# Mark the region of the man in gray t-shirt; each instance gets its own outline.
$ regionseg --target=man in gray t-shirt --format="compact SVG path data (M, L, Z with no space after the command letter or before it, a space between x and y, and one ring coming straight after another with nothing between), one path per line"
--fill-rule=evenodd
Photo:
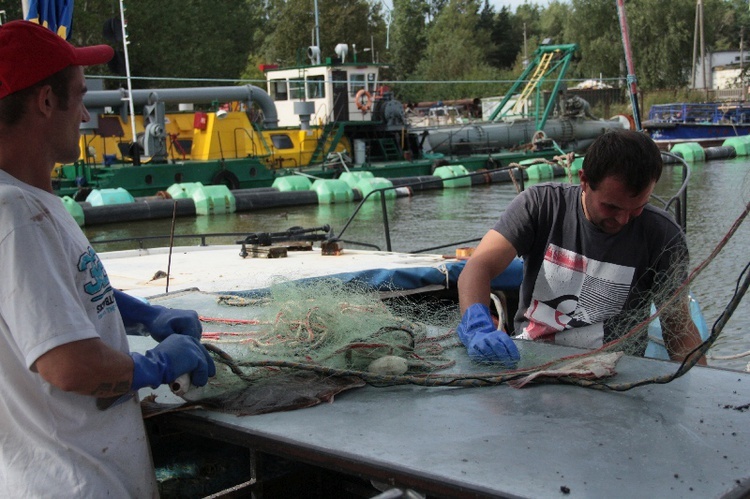
M524 278L520 290L519 309L514 322L516 337L586 348L597 348L623 334L629 319L646 317L650 303L668 295L687 275L687 251L684 235L669 214L647 203L661 174L662 164L660 152L652 140L640 132L617 131L604 134L589 148L579 175L581 185L543 184L532 187L515 198L492 230L487 233L462 272L459 281L460 304L463 317L456 331L473 359L515 363L520 357L516 346L507 334L495 327L488 309L491 279L502 272L517 255L524 259ZM665 344L672 360L681 360L702 340L690 317L686 295L661 316Z

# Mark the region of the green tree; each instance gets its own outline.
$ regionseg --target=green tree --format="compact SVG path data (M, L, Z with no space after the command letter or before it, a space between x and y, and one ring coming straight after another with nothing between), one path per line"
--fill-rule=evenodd
M490 38L492 43L488 51L487 58L487 63L496 68L508 69L512 68L518 56L522 52L523 44L523 25L518 23L513 20L513 16L510 10L507 6L503 6L500 11L492 16L490 27Z
M577 43L580 49L581 57L572 73L583 78L596 78L600 76L612 78L624 75L624 58L617 12L615 2L611 0L572 0L573 11L568 20L565 32L570 33L576 38L568 43Z
M636 69L636 73L640 86L645 89L674 88L683 86L688 82L692 60L694 16L693 0L673 0L666 2L659 0L640 0L627 3L627 16L631 34L634 38L631 42Z
M747 52L748 42L750 35L750 11L746 0L705 0L704 5L704 36L707 50L739 50L741 41L743 50Z
M388 63L389 61L393 67L392 75L394 80L406 80L412 75L423 56L426 45L426 27L425 18L427 7L425 0L393 0L393 16L390 34L391 38Z
M427 7L426 13L428 18L430 22L434 22L437 17L443 10L449 2L449 0L425 0Z
M132 74L147 77L161 77L235 80L239 77L247 62L248 55L257 48L252 46L254 29L263 29L262 0L215 0L208 2L197 0L182 0L177 11L174 3L161 1L143 0L143 5L131 5L128 9L129 54ZM175 82L145 81L138 85L151 86L174 86ZM201 84L216 85L215 81Z
M364 48L374 48L375 56L384 53L385 43L385 23L378 3L369 3L365 0L341 0L336 2L318 2L318 11L321 57L336 57L334 49L337 44L344 43L349 46L348 62L352 61L356 52L357 57L371 59L372 55L364 56ZM313 0L272 0L267 11L269 35L265 39L262 51L269 63L278 63L284 66L308 64L306 55L307 47L314 44L315 12Z
M491 44L489 34L483 30L478 30L480 4L479 0L450 0L446 6L438 15L428 32L428 44L424 55L417 68L414 77L424 81L464 81L468 83L454 83L434 84L420 88L422 93L411 100L423 100L452 99L478 96L488 90L467 82L474 80L493 80L498 74L486 62L486 47Z
M569 3L558 0L553 0L546 8L540 12L539 23L540 32L543 38L551 38L557 44L563 44L576 43L574 35L568 31L568 25L572 12L572 8Z

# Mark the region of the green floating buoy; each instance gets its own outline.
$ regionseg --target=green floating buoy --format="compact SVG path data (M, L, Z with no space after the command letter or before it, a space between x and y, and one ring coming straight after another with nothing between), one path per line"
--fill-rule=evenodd
M705 151L701 145L696 142L687 142L674 145L669 151L675 154L679 153L684 160L688 162L692 162L705 161Z
M471 177L465 176L469 173L463 165L444 165L436 168L433 174L434 175L442 179L443 183L443 188L448 188L471 187L472 184ZM461 178L455 178L457 177L463 177Z
M312 183L312 188L317 194L319 204L332 204L337 203L352 202L354 197L352 188L344 181L339 179L319 179Z
M277 189L281 192L306 191L311 190L312 183L308 177L296 175L289 175L282 177L278 177L273 181L272 187Z

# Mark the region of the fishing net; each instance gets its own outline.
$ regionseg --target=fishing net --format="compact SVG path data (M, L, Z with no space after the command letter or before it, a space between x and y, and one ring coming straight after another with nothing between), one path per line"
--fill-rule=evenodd
M441 302L416 302L398 299L381 300L381 293L362 283L326 278L300 282L280 282L261 292L224 294L189 291L156 298L151 302L169 306L199 310L204 327L203 343L215 357L218 368L217 376L206 386L181 393L182 387L173 387L182 397L204 406L239 414L257 414L279 410L304 407L328 400L336 393L368 383L378 385L400 383L454 367L456 363L450 352L460 345L450 326L458 322L458 308Z

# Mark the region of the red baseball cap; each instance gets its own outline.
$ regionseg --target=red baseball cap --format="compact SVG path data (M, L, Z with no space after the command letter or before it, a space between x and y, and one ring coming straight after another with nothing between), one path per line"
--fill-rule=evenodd
M86 47L75 47L50 30L38 24L28 21L17 20L9 22L0 26L0 99L31 86L60 71L71 65L87 66L107 63L114 55L114 49L106 44Z

